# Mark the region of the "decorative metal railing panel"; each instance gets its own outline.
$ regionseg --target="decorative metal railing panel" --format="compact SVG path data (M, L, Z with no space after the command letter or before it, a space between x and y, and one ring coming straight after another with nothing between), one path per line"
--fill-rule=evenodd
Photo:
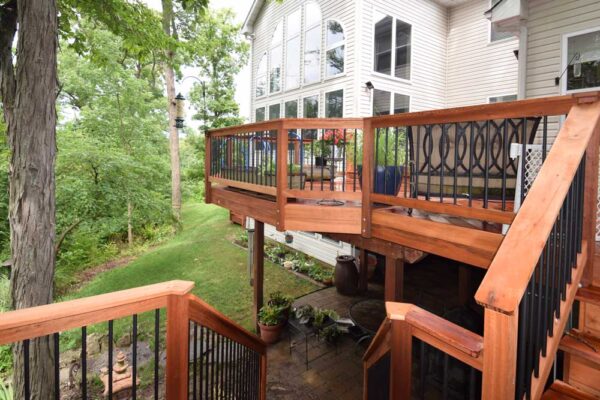
M258 400L260 393L260 354L245 346L200 324L190 321L190 336L191 342L189 358L191 367L189 383L189 399L219 399Z
M519 322L518 353L516 393L517 398L530 397L531 393L532 375L539 378L540 356L546 356L546 350L548 339L556 334L561 336L563 332L554 332L554 321L561 319L561 301L566 300L567 289L572 279L573 270L577 267L577 257L582 250L585 160L584 156L575 176L553 228L539 259L519 307Z

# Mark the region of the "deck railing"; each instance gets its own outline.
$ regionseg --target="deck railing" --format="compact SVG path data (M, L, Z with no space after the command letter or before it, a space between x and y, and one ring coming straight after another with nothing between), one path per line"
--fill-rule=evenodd
M172 400L206 398L266 399L266 346L259 338L243 329L191 294L193 282L173 281L107 294L25 309L0 314L0 345L12 344L16 371L13 385L16 398L29 400L34 392L41 398L60 399L63 392L68 389L70 398L76 396L82 399L93 398L93 375L90 370L87 344L88 334L91 328L101 332L106 329L107 338L106 359L103 355L99 360L105 360L107 389L105 396L109 399L117 398L124 382L129 381L131 399L148 398ZM61 384L61 336L74 329L80 332L80 355L74 361L80 371L81 379L74 378L69 387ZM131 343L124 351L131 364L125 380L119 379L113 383L113 377L124 372L113 369L116 348L114 334L117 325L128 324L129 318ZM149 363L152 367L151 374L143 373L139 364L138 339L142 323L150 332L142 332L151 338L152 354ZM52 393L40 392L40 388L46 388L51 381ZM43 360L49 360L52 366L46 371Z

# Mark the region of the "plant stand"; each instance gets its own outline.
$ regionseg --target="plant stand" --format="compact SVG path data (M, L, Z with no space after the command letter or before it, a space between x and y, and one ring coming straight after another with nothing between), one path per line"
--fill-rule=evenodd
M300 336L304 342L305 352L305 367L307 371L309 367L309 363L318 359L333 351L338 355L338 346L336 341L333 350L328 350L310 359L309 356L309 339L312 337L318 340L317 334L318 330L317 328L300 323L298 319L294 318L290 318L288 325L290 329L288 337L289 341L289 354L292 355L292 349L297 346L293 342L294 332L298 336ZM334 325L336 321L329 321L322 326L321 329Z

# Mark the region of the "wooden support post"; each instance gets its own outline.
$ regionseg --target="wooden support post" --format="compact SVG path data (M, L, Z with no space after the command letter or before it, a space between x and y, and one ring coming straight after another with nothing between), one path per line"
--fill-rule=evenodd
M287 157L288 153L288 134L283 121L279 126L277 133L277 155L276 178L277 194L276 198L277 210L277 218L276 229L282 233L285 229L285 207L287 203L287 198L285 193L288 185L288 161Z
M205 133L205 179L204 177L205 183L205 203L209 205L212 201L211 194L211 185L210 178L212 161L211 158L211 137L209 133Z
M267 387L267 354L265 353L260 356L260 385L259 400L266 400L267 396L266 397Z
M473 298L474 292L473 294L472 275L472 270L470 266L466 265L460 265L459 268L458 284L459 292L459 303L464 306L468 304Z
M400 320L392 320L391 350L390 371L390 400L411 399L412 360L412 337L411 326L406 321Z
M585 179L584 188L584 211L583 240L590 244L595 243L597 212L599 160L600 132L600 124L596 128L586 151ZM587 249L588 253L587 258L586 270L582 282L585 287L593 283L594 271L595 246L589 245ZM600 269L600 266L595 267Z
M360 258L359 267L359 281L358 288L360 293L366 293L368 289L368 254L365 248L361 248L359 258Z
M167 320L166 343L167 348L165 385L166 387L166 400L172 400L187 398L188 390L188 365L189 343L189 302L186 296L176 295L170 295L167 301Z
M362 210L361 233L363 237L370 238L371 236L371 195L374 177L374 169L373 165L374 155L374 131L371 127L371 120L365 118L363 130L363 154L362 193Z
M300 141L301 140L298 139L294 140L294 163L299 165L302 166L303 159L302 161L300 158Z
M254 304L253 315L255 326L258 333L258 313L263 305L264 297L263 291L264 281L264 223L257 220L255 222L253 257L253 294Z
M386 256L385 275L385 295L384 297L386 302L402 302L403 298L404 274L404 264L403 260L389 255Z
M508 315L486 308L484 318L484 350L482 384L482 400L503 400L514 399L515 393L517 358L518 326L518 309L513 315Z

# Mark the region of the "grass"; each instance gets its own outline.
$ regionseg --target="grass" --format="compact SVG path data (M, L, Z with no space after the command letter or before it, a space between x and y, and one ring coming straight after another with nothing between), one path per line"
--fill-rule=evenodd
M198 203L189 203L184 206L182 215L183 227L181 232L172 239L141 256L127 266L100 274L77 293L69 298L90 296L177 279L196 282L193 293L248 329L252 327L252 289L249 284L247 265L247 252L232 244L230 239L238 235L241 228L229 223L227 210L215 206ZM292 274L271 262L265 261L265 296L276 290L297 297L311 292L317 289L315 285Z

